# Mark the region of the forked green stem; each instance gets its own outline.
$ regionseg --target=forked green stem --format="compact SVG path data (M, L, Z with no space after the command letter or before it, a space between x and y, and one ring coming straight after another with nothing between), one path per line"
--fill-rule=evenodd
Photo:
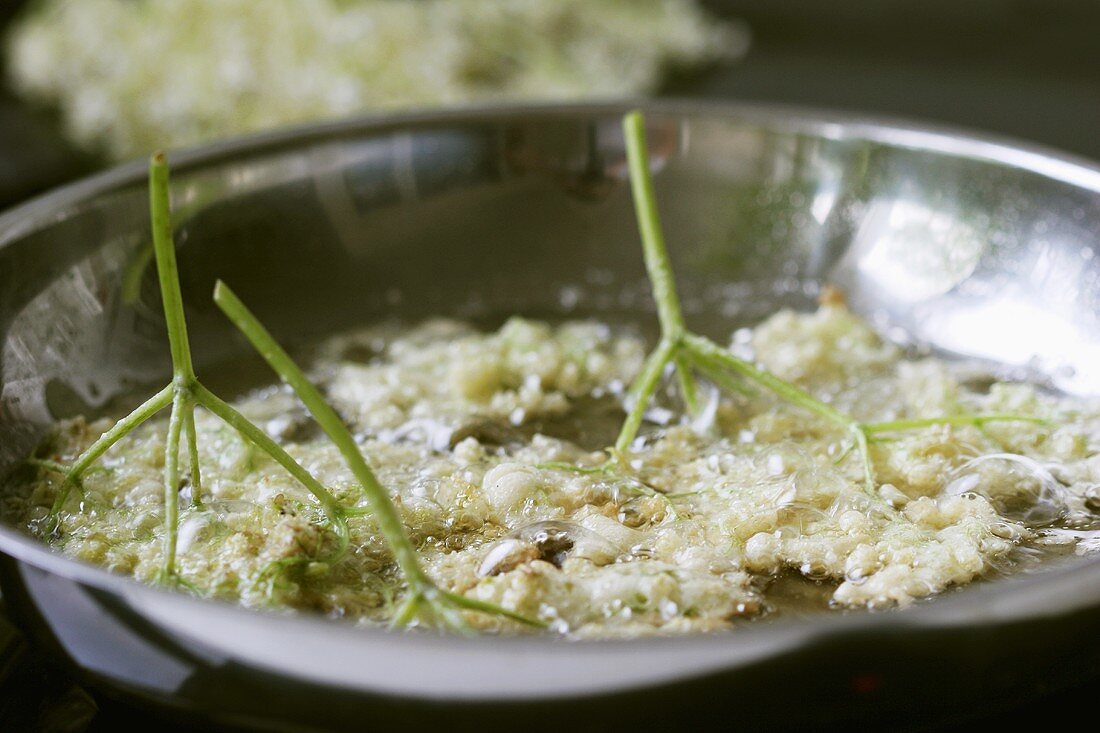
M880 433L910 430L941 424L982 426L995 421L1017 421L1047 424L1042 419L1012 415L960 415L863 424L801 389L686 328L657 208L646 140L645 122L641 112L633 110L623 117L623 126L631 183L644 259L658 313L661 335L660 343L647 358L628 394L628 411L606 467L623 466L623 459L637 435L650 400L658 387L667 366L671 363L677 374L681 395L689 412L697 413L698 401L693 369L697 368L720 388L743 394L747 392L742 382L730 378L733 374L745 382L755 383L789 403L814 414L849 434L851 445L860 455L864 487L868 494L879 499L868 445L871 437Z
M38 467L63 474L64 484L50 512L55 522L73 486L81 487L81 476L108 449L161 410L171 405L164 455L164 523L162 581L190 585L178 576L176 562L179 523L180 443L184 438L187 442L194 507L202 506L202 481L194 408L200 405L236 430L244 438L272 458L316 498L336 534L336 549L325 558L309 558L333 562L343 555L351 542L346 517L363 511L345 507L313 476L268 435L207 388L195 377L172 234L167 161L160 152L150 159L149 196L155 258L170 347L173 375L172 382L109 429L67 467L48 460L31 460ZM545 624L488 603L469 599L437 588L422 569L393 504L367 464L341 420L282 349L228 288L220 283L214 297L285 381L293 387L325 431L338 447L362 487L364 495L409 584L413 618L429 616L452 627L465 627L458 609L490 613L539 627ZM424 614L416 610L425 603L430 613ZM136 293L137 284L129 281L128 289Z
M159 153L151 158L149 173L149 195L153 245L171 353L173 377L169 384L105 432L68 467L39 462L40 467L62 473L65 482L51 509L51 517L55 524L73 487L81 487L81 478L90 466L117 442L169 405L171 409L165 446L163 484L165 514L161 579L167 582L180 582L176 570L179 517L179 456L181 436L187 440L194 505L201 506L202 487L197 436L194 421L194 405L201 405L222 418L286 469L315 495L332 523L339 549L347 547L347 528L339 505L329 492L268 436L204 387L195 376L187 332L170 218L168 167L164 155Z

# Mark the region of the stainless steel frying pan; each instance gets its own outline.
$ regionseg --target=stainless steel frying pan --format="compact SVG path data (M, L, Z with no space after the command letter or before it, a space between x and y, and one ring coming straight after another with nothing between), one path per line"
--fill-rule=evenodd
M286 730L347 729L434 723L459 728L655 725L716 714L733 723L790 723L902 714L901 720L1010 699L1096 671L1100 658L1100 560L1072 557L1054 569L969 588L900 612L840 614L762 623L717 636L578 643L544 638L453 638L362 629L319 618L259 613L154 589L62 557L10 527L0 526L4 599L26 629L76 667L87 682L163 710L219 723ZM951 132L796 109L673 102L649 105L650 143L662 213L693 325L720 337L782 305L808 308L825 280L844 287L852 304L891 336L1049 381L1051 387L1085 395L1100 392L1100 168L1053 153ZM473 110L358 120L251 137L175 154L173 190L184 292L200 371L249 353L210 303L213 280L222 277L289 343L302 343L371 318L444 314L491 322L508 314L621 316L650 309L627 186L618 105ZM134 385L163 380L169 364L154 279L134 264L148 239L145 166L135 162L59 190L0 216L0 474L19 463L55 417L96 410Z

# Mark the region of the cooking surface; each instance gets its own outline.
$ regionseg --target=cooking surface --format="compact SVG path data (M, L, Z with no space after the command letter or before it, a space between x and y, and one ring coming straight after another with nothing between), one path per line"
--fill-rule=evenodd
M1100 160L1100 137L1088 121L1100 119L1100 68L1092 55L1100 14L1075 3L1047 3L974 0L961 9L940 1L909 11L896 2L883 9L868 1L854 0L831 14L790 0L769 3L717 0L707 4L747 18L755 31L754 47L742 64L671 84L668 92L677 96L789 102L938 121L1038 142ZM0 93L0 208L94 169L96 163L66 147L48 114L29 109ZM88 696L18 640L18 632L0 620L0 677L0 730L29 730L44 712L90 710ZM1077 713L1100 677L1099 669L1086 679L1035 686L1032 697L1000 702L978 699L972 710L945 710L919 702L907 720L876 721L872 726L921 730L964 730L981 723L1013 729L1023 715L1041 711L1052 722L1085 722L1087 711ZM119 726L149 724L144 713L97 695L100 711L87 731L117 730ZM157 730L189 730L157 723ZM874 678L862 681L873 692Z

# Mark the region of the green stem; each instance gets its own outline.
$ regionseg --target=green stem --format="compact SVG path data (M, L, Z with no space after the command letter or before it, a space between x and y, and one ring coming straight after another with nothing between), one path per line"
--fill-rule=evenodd
M432 584L418 563L415 549L405 533L405 528L389 495L366 462L353 437L339 416L285 351L225 283L218 281L214 293L214 301L273 369L295 392L320 426L334 443L359 482L376 522L389 545L401 570L412 588Z
M790 403L814 413L837 425L848 429L856 425L856 421L817 399L803 390L750 363L739 358L706 338L690 333L684 335L684 345L692 355L722 366L764 387Z
M694 416L699 414L698 389L690 359L678 348L674 359L675 367L682 398L689 414Z
M48 516L48 524L51 532L59 527L60 523L60 514L68 500L74 487L79 488L82 495L84 490L83 485L79 477L72 477L66 476L64 470L61 471L63 479L61 487L54 501L51 505Z
M556 470L585 475L605 475L610 477L615 476L617 467L621 469L622 465L616 466L616 461L622 454L618 451L613 450L611 459L596 467L585 467L565 462L548 462L535 464L535 468L541 470ZM672 495L667 495L638 478L627 474L625 478L629 481L627 489L641 495L659 499L665 504L667 515L671 520L678 520L680 516L671 500Z
M483 613L500 615L523 624L541 629L546 625L523 615L498 606L494 604L474 599L455 593L440 589L440 595L458 607Z
M981 427L987 424L995 422L1022 422L1045 426L1050 424L1047 420L1029 416L1002 414L992 415L956 415L927 418L905 419L885 422L867 423L863 425L863 429L869 434L911 430L940 425L952 425Z
M198 441L194 415L195 405L189 404L184 416L184 428L188 445L190 468L192 503L195 507L202 507L202 489L200 459L198 448Z
M343 512L341 506L327 489L267 434L257 427L230 405L200 384L196 384L193 389L196 402L221 419L236 430L246 439L267 454L304 486L318 500L329 519L335 524L343 523Z
M833 461L834 465L841 465L850 453L857 448L858 441L853 439L851 443L847 444L843 451Z
M644 118L640 111L633 111L624 116L623 123L632 192L639 229L642 240L645 263L653 291L663 336L676 343L684 330L684 323L657 207L649 161Z
M61 474L63 477L68 471L70 466L51 460L32 457L24 460L27 465L42 469L51 472Z
M861 463L863 471L864 487L865 492L874 499L879 500L876 490L876 483L873 464L869 451L867 435L863 426L853 425L851 429L854 442L858 449L858 452L861 458Z
M174 394L174 386L170 384L148 399L128 415L117 422L78 457L67 471L67 477L74 478L78 477L98 458L117 442L173 402Z
M533 467L540 470L557 470L580 474L592 475L601 474L610 474L611 470L609 464L605 463L595 466L579 466L571 463L558 461L550 461L537 464Z
M164 488L165 524L163 580L175 576L175 558L178 534L179 509L178 505L179 485L179 453L181 433L184 413L189 407L186 394L183 390L176 390L173 399L165 448L164 469Z
M49 516L56 519L69 497L74 486L80 486L80 478L90 465L122 438L170 404L173 398L173 385L170 384L147 400L103 434L70 465L66 467L50 462L38 461L36 465L61 473L64 480L63 485L51 507Z
M639 429L650 399L657 387L663 374L665 367L674 356L677 349L677 342L663 339L647 359L641 372L629 390L633 403L620 431L614 447L615 452L619 455L624 455L635 438Z
M153 243L173 365L174 378L184 384L190 384L195 377L187 331L171 224L168 176L168 167L164 154L158 152L151 159L149 171L150 184L149 188Z
M719 388L732 393L748 397L754 396L757 392L744 383L733 379L729 373L711 360L703 358L698 355L689 352L688 356L694 367Z
M419 614L420 610L419 606L424 600L423 594L418 593L412 593L406 597L405 601L400 606L392 619L390 624L392 628L402 628L408 626Z

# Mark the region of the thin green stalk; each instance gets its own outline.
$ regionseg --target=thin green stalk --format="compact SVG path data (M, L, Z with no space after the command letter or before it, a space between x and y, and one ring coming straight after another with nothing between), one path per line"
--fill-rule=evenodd
M618 472L617 469L622 469L621 454L613 450L613 459L594 467L586 467L564 462L553 461L535 464L535 468L541 470L556 470L585 475L602 475L614 478ZM628 477L627 489L643 496L657 498L665 504L668 518L678 520L680 516L671 500L673 495L667 495L654 487L635 477Z
M448 591L440 589L440 594L456 606L481 613L500 615L523 624L531 625L531 619L521 614L514 612L491 603L468 597Z
M66 465L52 460L31 457L24 460L27 465L63 475L70 469Z
M757 392L748 385L740 381L735 380L729 373L711 360L703 358L696 354L689 354L689 358L695 368L706 378L719 388L731 393L749 397L754 396Z
M574 473L590 475L599 474L609 474L611 471L607 463L596 466L585 467L566 462L556 461L550 461L537 464L533 467L540 470L559 470Z
M684 335L684 348L697 357L720 365L762 386L783 399L816 414L837 425L847 429L856 424L855 420L822 402L803 390L748 362L741 359L704 337L689 333Z
M851 452L857 448L857 441L854 440L847 444L843 451L833 461L833 465L841 465Z
M195 378L186 324L171 224L167 161L163 153L158 152L152 157L150 167L150 207L154 249L158 275L167 327L175 379L185 384L192 382Z
M973 426L980 428L990 423L999 422L1022 422L1045 426L1051 424L1047 420L1030 416L1003 414L993 414L991 415L952 415L927 418L905 419L864 424L863 429L870 435L878 433L904 431L918 429L940 425Z
M624 116L623 125L630 178L637 220L642 241L645 263L656 302L663 338L676 342L685 328L673 272L668 255L658 211L650 167L644 117L640 111L633 111Z
M202 486L200 460L194 414L195 408L194 404L190 404L184 415L184 426L189 454L191 487L192 503L195 507L202 507Z
M128 415L120 420L83 452L70 467L67 474L73 476L79 476L98 458L117 442L173 402L174 394L173 385L168 385L143 403Z
M80 487L80 477L95 461L121 439L167 406L172 403L174 391L170 384L147 400L103 434L67 467L51 462L36 462L39 466L63 474L63 485L51 507L50 512L51 521L56 521L57 517L67 501L73 487Z
M342 508L333 495L310 473L303 467L266 433L242 415L237 410L199 383L194 386L195 401L236 430L247 440L266 453L307 489L317 499L326 515L335 524L341 523L343 515Z
M85 495L83 484L79 477L69 476L67 471L63 468L58 472L62 474L62 485L50 508L47 518L47 525L51 534L60 527L60 515L71 495L73 487L79 489L81 496ZM44 468L50 469L52 468L43 464L37 464Z
M698 389L690 360L683 350L679 348L673 360L681 394L689 415L699 415Z
M861 460L864 482L864 490L874 499L879 499L876 490L876 485L873 462L870 455L867 435L864 428L858 425L853 425L851 429L854 442L857 447Z
M637 434L649 402L660 381L666 366L674 357L678 343L667 339L663 339L647 359L641 372L630 389L633 404L625 419L614 447L617 454L622 455L626 453Z
M164 564L162 572L165 580L175 575L175 561L178 533L179 509L178 505L179 491L179 450L184 411L188 409L187 396L183 390L177 390L174 395L165 446L164 477L165 532L164 543Z
M425 600L425 596L418 594L410 594L401 605L393 617L390 624L391 628L403 628L409 626L421 613L421 604Z

